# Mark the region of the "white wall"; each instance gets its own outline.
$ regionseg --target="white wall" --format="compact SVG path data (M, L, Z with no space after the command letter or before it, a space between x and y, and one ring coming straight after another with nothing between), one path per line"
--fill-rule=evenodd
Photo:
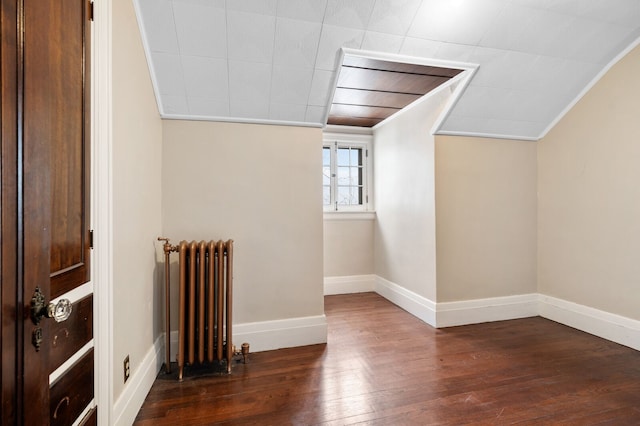
M434 137L431 133L432 126L450 94L448 90L426 99L374 130L374 189L377 219L375 223L374 244L375 274L432 301L436 299L436 268L434 154Z
M636 48L614 66L538 144L538 186L539 194L538 217L538 286L540 293L631 318L640 320L640 165L640 46Z
M374 218L368 219L353 219L348 217L325 219L323 232L324 250L324 277L339 277L365 275L374 274Z
M138 373L138 367L162 330L162 300L156 268L155 240L161 232L161 155L162 129L133 7L132 1L114 1L112 8L113 36L112 95L112 109L113 151L112 155L113 251L113 401L117 400L124 387L122 363L126 355L130 356L132 376Z
M163 232L175 244L184 239L234 239L234 323L239 324L324 315L323 287L321 151L322 135L320 128L312 128L169 120L163 122Z
M536 293L536 144L532 142L465 137L437 136L435 145L436 163L437 302L445 302Z

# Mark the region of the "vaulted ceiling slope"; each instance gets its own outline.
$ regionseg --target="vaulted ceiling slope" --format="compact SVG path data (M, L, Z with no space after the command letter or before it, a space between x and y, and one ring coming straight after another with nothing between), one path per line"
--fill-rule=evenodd
M542 137L553 123L615 59L638 42L640 35L640 0L225 0L135 0L160 111L164 118L204 119L325 126L342 47L441 60L479 64L479 69L441 126L440 133L531 139Z

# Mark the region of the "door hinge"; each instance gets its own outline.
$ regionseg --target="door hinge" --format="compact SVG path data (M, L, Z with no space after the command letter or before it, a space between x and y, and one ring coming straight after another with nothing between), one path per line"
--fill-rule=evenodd
M89 2L88 5L88 17L90 21L94 21L94 2Z
M89 245L90 249L93 249L94 247L94 232L93 230L89 230Z

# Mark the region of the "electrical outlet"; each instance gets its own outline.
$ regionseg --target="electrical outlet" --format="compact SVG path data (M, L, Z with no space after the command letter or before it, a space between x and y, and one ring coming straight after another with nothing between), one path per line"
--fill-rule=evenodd
M124 374L124 382L126 383L130 376L130 364L129 355L127 355L124 360L123 364Z

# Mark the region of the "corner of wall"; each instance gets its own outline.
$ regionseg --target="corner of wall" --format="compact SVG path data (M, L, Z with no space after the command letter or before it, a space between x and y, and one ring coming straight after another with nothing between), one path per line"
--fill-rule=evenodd
M143 359L139 364L139 368L133 371L132 374L120 395L114 403L113 412L114 425L118 425L127 426L133 424L137 415L163 364L164 334L161 334L155 341L153 345L147 352Z

